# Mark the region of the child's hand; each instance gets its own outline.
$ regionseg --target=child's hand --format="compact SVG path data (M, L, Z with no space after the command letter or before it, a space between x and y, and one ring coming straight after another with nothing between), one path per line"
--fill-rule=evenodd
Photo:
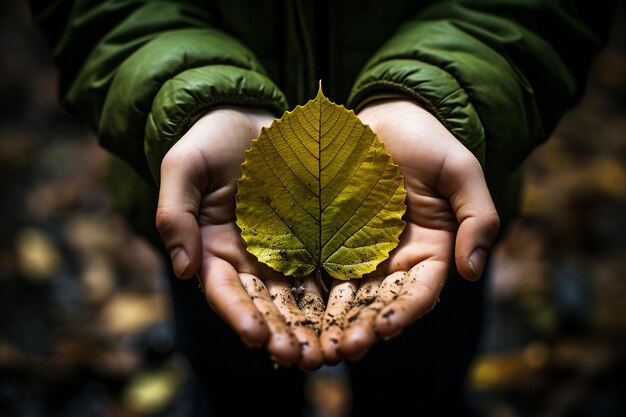
M357 115L376 132L404 176L407 195L406 229L401 236L399 245L376 271L363 279L345 282L336 281L332 286L320 337L326 363L335 363L344 358L355 359L365 354L371 346L379 340L395 336L434 307L453 261L461 275L468 280L477 280L483 272L487 255L499 228L499 219L487 187L481 166L477 160L435 117L415 103L408 100L388 100L370 104Z
M269 126L275 117L264 111L236 108L220 108L210 112L197 122L168 152L162 162L160 191L157 215L157 227L172 257L172 266L179 277L188 278L198 275L209 304L240 336L245 343L251 346L265 346L278 363L288 365L296 363L303 369L314 369L321 366L323 360L317 333L323 312L323 300L317 284L311 278L304 281L305 296L320 304L317 309L300 309L291 293L292 287L289 280L262 264L246 250L236 223L234 198L246 151L263 126Z

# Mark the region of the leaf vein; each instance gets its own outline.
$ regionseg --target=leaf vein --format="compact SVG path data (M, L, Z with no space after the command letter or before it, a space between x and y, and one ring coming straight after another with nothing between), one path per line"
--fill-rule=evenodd
M366 158L368 151L364 152L360 161L357 167L352 172L349 179L346 181L346 185L340 189L338 193L334 196L332 200L328 202L322 210L322 212L335 201L337 197L341 194L341 192L350 182L354 176L358 173ZM334 182L335 179L339 172L339 171L333 176L332 180L327 183L322 191ZM367 149L369 150L374 140L374 136L373 136L369 146ZM361 133L361 134L358 140L359 142L365 133L365 131ZM350 153L353 155L354 151Z
M286 192L290 195L292 201L296 203L305 212L311 217L317 221L318 219L305 208L300 202L292 193L286 185L277 174L273 167L269 162L268 158L261 147L259 146L259 152L265 161L267 166ZM308 188L287 164L285 165L292 173L298 180L302 185L305 188L314 195ZM278 153L278 151L271 141L269 141L273 149Z
M366 202L373 191L381 182L383 175L381 175L377 180L374 185L369 191L367 195L360 202L348 219L344 222L344 226L341 228L332 236L325 242L320 250L320 254L322 253L324 248L329 244L338 233L339 231L344 229L350 222L354 218L356 214L363 205ZM378 211L372 215L365 221L360 223L367 225L372 219L378 215L392 198L395 194L398 188L391 193L385 202ZM344 246L345 242L354 234L349 234L348 236L338 247ZM385 168L382 172L384 173L387 169L391 161L391 157L387 161Z

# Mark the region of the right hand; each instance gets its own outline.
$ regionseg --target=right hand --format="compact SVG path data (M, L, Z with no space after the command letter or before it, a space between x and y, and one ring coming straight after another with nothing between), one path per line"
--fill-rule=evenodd
M235 208L235 195L246 151L262 129L272 123L274 116L265 110L224 107L212 110L195 123L166 154L161 165L161 180L156 218L157 228L172 258L172 267L178 277L185 279L198 276L209 304L239 335L248 346L259 347L264 345L274 361L286 366L296 363L305 370L312 370L322 366L323 360L318 334L324 307L321 289L312 277L304 280L305 293L300 299L307 308L300 309L292 293L290 280L257 261L247 250L236 223Z
M499 230L499 218L493 202L480 164L473 154L446 129L437 118L414 101L407 99L389 99L371 103L358 113L359 118L376 132L402 173L407 194L406 226L396 247L374 272L359 280L336 281L331 288L323 329L320 338L326 363L336 363L343 359L355 360L363 357L374 344L396 336L434 307L444 286L450 268L454 263L461 276L470 281L478 280L482 274L488 253Z

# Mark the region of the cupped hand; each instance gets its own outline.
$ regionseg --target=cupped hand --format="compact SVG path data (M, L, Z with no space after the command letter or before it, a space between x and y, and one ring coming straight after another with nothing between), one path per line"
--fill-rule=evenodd
M246 149L264 126L269 126L274 119L273 115L263 110L224 107L214 109L201 118L168 152L162 161L159 197L156 220L158 229L172 258L172 266L177 276L184 279L198 276L208 303L239 335L244 343L252 347L264 346L276 362L286 366L296 364L306 370L317 369L323 362L318 335L319 327L324 309L322 296L316 280L308 278L303 281L300 294L294 294L290 281L259 262L247 251L235 220L235 196Z
M499 230L499 219L478 160L430 113L411 100L386 100L372 103L359 112L358 117L375 131L403 175L407 192L406 226L401 236L398 247L391 252L389 258L372 273L360 280L334 281L330 291L320 337L326 363L336 363L344 359L359 359L379 340L393 337L432 309L436 304L453 261L462 277L469 280L479 280L484 268L487 254Z

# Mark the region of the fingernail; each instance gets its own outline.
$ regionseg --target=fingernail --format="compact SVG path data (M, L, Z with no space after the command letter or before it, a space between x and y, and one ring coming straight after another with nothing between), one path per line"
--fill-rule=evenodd
M177 277L181 277L181 276L185 271L190 264L190 260L185 250L181 247L176 247L170 251L170 254L174 271Z
M246 340L245 338L241 337L241 340L246 347L250 349L257 349L261 347L262 345L257 343L253 343Z
M380 338L384 341L388 341L395 338L401 334L402 332L402 328L398 328L400 329L396 329L390 334L382 337Z
M475 279L480 279L484 270L487 252L483 248L478 248L473 251L468 260L468 266L473 275Z

